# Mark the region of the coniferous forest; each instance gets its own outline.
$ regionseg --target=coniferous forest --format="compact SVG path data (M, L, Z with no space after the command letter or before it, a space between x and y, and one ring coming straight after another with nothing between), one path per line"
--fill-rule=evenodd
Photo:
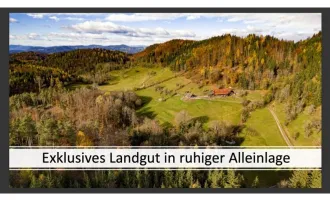
M251 34L245 37L239 37L227 34L199 41L187 40L171 40L164 43L151 45L140 52L134 54L102 49L83 49L49 54L34 52L11 53L9 66L10 106L10 146L17 146L231 146L227 141L233 141L235 145L246 145L248 141L253 145L273 145L262 139L263 129L252 123L258 113L262 120L269 112L264 108L275 109L278 104L282 109L279 115L280 120L288 134L289 140L295 145L321 146L321 71L322 33L320 32L307 39L296 42L278 39L271 36L259 36ZM10 171L10 187L23 188L257 188L266 187L289 188L321 188L321 171L231 171L221 170L199 171L192 170L136 171L115 170L103 171L27 171ZM227 104L211 104L223 108L231 106L230 101L239 101L233 107L235 112L240 111L231 121L227 115L215 120L214 114L198 116L188 109L180 109L170 117L163 116L154 109L153 105L170 102L177 98L181 105L185 103L179 99L187 90L207 93L208 87L216 87L221 88L234 88L236 97L229 97ZM131 88L103 89L113 87L130 78L133 73L135 78L140 76L143 84ZM187 80L187 86L180 82L166 85L167 81L177 80ZM168 69L169 77L164 79L166 74L158 71ZM256 90L258 98L249 98ZM148 71L145 76L140 75L143 71ZM271 117L267 122L273 122ZM156 79L159 75L164 78ZM222 114L215 113L216 117ZM280 134L275 135L281 139Z

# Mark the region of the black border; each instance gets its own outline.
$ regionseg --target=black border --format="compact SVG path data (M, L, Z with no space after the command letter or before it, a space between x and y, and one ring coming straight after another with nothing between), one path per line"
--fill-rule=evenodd
M0 149L2 153L0 155L1 162L0 163L0 193L330 193L330 158L326 152L330 152L330 136L328 133L330 129L330 124L326 123L330 116L330 105L326 103L330 102L330 91L326 89L325 85L330 85L330 79L325 77L330 75L330 59L327 53L330 53L330 29L328 25L330 24L330 8L0 8L0 14L1 34L0 41L1 47L0 52L2 56L0 70L0 90L2 94L7 93L7 95L1 95L0 100L2 106L0 115L1 123ZM170 188L172 189L150 188L141 189L135 188L91 188L87 189L81 188L58 188L46 189L38 188L34 189L30 188L9 188L9 108L9 75L8 71L9 65L9 13L32 13L30 12L39 13L104 13L162 13L322 13L322 106L322 189L298 189L290 188L286 189L268 188L241 188L235 189L213 188L192 189L186 188Z

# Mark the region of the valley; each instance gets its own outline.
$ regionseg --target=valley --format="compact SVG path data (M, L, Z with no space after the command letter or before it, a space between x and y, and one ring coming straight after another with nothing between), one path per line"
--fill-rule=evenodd
M154 44L134 54L98 48L86 49L78 49L62 52L46 53L30 52L11 53L9 67L10 145L15 146L253 146L320 146L322 133L321 116L321 31L312 37L298 42L280 40L271 36L258 36L251 34L244 38L226 34L199 41L177 39L158 44ZM297 187L297 182L307 179L318 187L320 179L320 171L231 171L221 170L199 171L146 171L77 172L78 176L71 173L49 172L15 172L11 174L11 186L16 187L35 187L47 180L52 187L91 187L129 187L209 187Z
M225 97L213 97L203 96L206 90L212 90L212 86L205 86L201 88L183 75L179 75L173 72L168 68L158 68L135 67L127 70L117 70L110 72L111 79L107 84L97 87L101 90L106 92L117 91L130 91L144 86L153 85L153 86L143 89L135 91L143 100L143 107L136 111L140 115L144 115L153 119L157 119L162 125L170 124L174 124L175 115L181 111L186 110L193 118L202 119L205 129L215 121L225 121L237 125L241 124L242 100L257 101L261 101L266 91L252 90L247 90L247 95L243 98L236 95ZM292 144L285 141L277 124L269 109L263 108L252 112L250 117L244 125L244 127L239 134L244 140L241 146L291 146ZM303 133L304 120L300 119L306 117L304 112L292 123L295 124L285 128L290 130L284 134L288 134L295 131L295 129L290 128L294 126ZM302 136L298 138L302 141L295 144L298 146L317 146L317 139L319 136L315 133L312 139L307 140ZM283 128L284 126L285 113L281 104L277 103L275 108L276 114L281 117L280 123ZM157 86L161 86L169 90L175 90L175 95L167 97L154 90ZM187 92L200 96L207 97L202 99L193 99L183 100ZM73 87L83 87L87 85L73 85ZM293 134L286 136L293 140ZM167 99L163 101L159 99ZM315 116L319 115L316 112ZM155 85L153 84L161 82Z

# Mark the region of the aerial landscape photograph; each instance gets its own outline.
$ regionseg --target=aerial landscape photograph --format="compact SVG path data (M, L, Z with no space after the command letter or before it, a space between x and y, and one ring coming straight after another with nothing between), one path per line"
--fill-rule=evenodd
M10 13L9 18L9 141L10 146L197 146L277 147L286 148L322 146L322 58L322 13ZM190 170L67 170L24 170L10 171L10 188L321 188L321 170Z

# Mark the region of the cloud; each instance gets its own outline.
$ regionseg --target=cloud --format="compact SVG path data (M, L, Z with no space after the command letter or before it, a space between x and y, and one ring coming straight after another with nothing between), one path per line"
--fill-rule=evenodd
M80 23L73 25L64 27L64 28L75 32L82 33L88 33L97 34L108 33L128 36L135 37L148 37L152 36L165 37L194 37L197 35L196 34L190 31L182 30L166 30L160 27L155 29L141 28L134 28L122 25L119 25L112 22L85 21L87 22Z
M175 20L179 18L184 18L187 20L194 20L199 19L203 17L207 17L209 18L213 16L212 14L200 13L137 13L133 14L109 14L105 19L109 21L118 22L129 22L150 21L168 21Z
M185 16L185 14L171 13L137 13L133 14L109 14L106 18L106 20L110 21L119 22L130 22L147 21L166 20L174 20L180 17Z
M177 31L170 31L160 28L158 28L152 31L149 29L141 29L140 31L146 34L151 34L154 36L146 37L133 37L129 35L124 35L108 33L97 33L75 32L55 32L40 34L33 33L18 35L10 35L10 44L25 44L39 46L47 46L70 45L88 45L92 44L105 45L117 45L121 44L132 45L148 45L156 43L160 43L176 38L180 38L185 39L186 33L185 31L175 30Z
M261 33L265 31L264 29L255 27L250 25L249 24L246 28L248 32L253 33Z
M85 21L87 22L80 23L65 27L63 28L66 28L76 32L96 33L104 33L102 32L109 33L128 34L134 31L130 28L129 27L115 24L111 22L105 22L89 21Z
M104 13L26 13L26 15L31 17L34 18L42 18L46 16L69 16L73 17L82 16L105 16L108 14Z
M33 40L41 38L40 37L40 35L36 33L30 33L29 35L28 33L28 38Z
M85 19L81 17L76 17L79 16L97 16L101 14L99 13L27 13L26 15L31 17L35 19L42 19L47 16L48 16L48 18L53 20L56 21L64 20L77 21L81 21L85 20ZM58 16L69 16L67 17L56 17Z
M198 19L202 16L198 15L189 15L191 16L187 16L186 19L189 20L193 20Z
M57 17L55 16L51 16L48 18L57 22L61 20Z
M15 35L11 34L9 38L13 40L37 40L41 39L40 35L36 33L30 33L26 34L20 35Z
M257 26L263 27L263 26L275 28L305 29L312 29L316 27L321 27L321 13L227 13L219 15L224 18L229 22L241 22L245 24L254 24L252 25Z
M10 18L9 21L11 23L18 23L18 20L14 18Z
M151 43L155 43L164 42L164 39L154 38L149 37L145 38L132 37L119 35L102 34L80 33L71 33L55 32L50 33L46 33L42 35L38 35L32 33L20 35L9 35L10 44L25 44L39 46L48 46L71 45L88 45L92 44L105 45L117 45L121 44L132 45L148 45Z
M94 39L100 40L104 40L109 39L109 37L103 34L99 34L81 33L59 33L54 32L47 34L46 38L57 39L67 39L69 38L77 40Z
M58 18L61 19L71 20L74 21L74 20L79 21L81 21L85 19L80 17L83 16L105 16L108 14L102 13L26 13L26 15L35 19L42 19L47 16L51 17L52 16L62 16Z
M38 19L42 19L43 18L45 14L41 13L28 13L27 15L33 18Z
M110 14L104 13L28 13L27 15L31 17L40 19L46 16L57 16L60 20L85 21L81 16L92 17L90 16L100 17L109 22L131 22L154 21L160 21L169 22L180 18L188 20L209 19L213 18L220 22L233 23L233 29L235 24L241 23L251 25L255 27L264 27L276 29L295 29L298 31L306 31L321 30L321 13L135 13L131 14L125 13L114 13ZM103 20L99 18L101 22Z
M66 17L62 19L73 21L81 21L86 20L84 18L72 17Z
M241 22L245 24L256 24L277 27L281 27L302 28L321 27L321 13L136 13L134 14L109 14L106 18L106 20L116 22L129 22L148 21L163 20L167 21L174 20L180 18L184 18L187 20L206 19L215 18L220 21L225 20L228 22Z
M229 33L239 36L245 36L252 33L259 35L270 35L282 39L298 41L306 38L321 30L321 13L134 13L132 14L124 13L42 13L24 13L34 19L51 19L55 21L66 21L67 25L57 30L59 32L53 33L45 33L37 35L29 33L29 34L18 35L12 34L10 37L11 42L18 43L50 45L69 44L130 44L147 45L167 41L171 39L192 39L197 40L209 38L213 36ZM192 24L192 20L201 20L205 26L201 28ZM182 27L189 27L189 29L179 30ZM133 23L135 22L144 22L142 23Z
M199 19L203 17L207 17L211 16L210 14L192 13L136 13L134 14L109 14L105 19L109 21L118 22L130 22L149 21L170 21L175 20L179 18L184 18L187 20L194 20Z
M222 29L219 31L215 33L213 33L213 35L217 35L230 34L242 37L244 37L250 34L263 35L263 36L268 35L273 36L280 39L289 40L297 42L297 41L305 39L312 36L317 31L305 31L289 30L289 31L277 29L273 29L269 27L264 27L262 28L249 25L244 28L234 28Z
M42 19L46 16L56 16L60 19L70 20L75 21L82 21L85 19L81 16L92 17L90 16L99 17L104 17L105 21L116 22L130 22L153 21L172 21L181 18L188 20L206 19L210 19L214 18L220 21L228 21L226 22L249 24L256 26L263 26L281 28L291 28L302 29L306 28L310 29L321 28L321 13L133 13L135 14L119 13L108 14L106 13L28 13L27 15L34 18L38 19ZM63 16L65 17L58 17Z

